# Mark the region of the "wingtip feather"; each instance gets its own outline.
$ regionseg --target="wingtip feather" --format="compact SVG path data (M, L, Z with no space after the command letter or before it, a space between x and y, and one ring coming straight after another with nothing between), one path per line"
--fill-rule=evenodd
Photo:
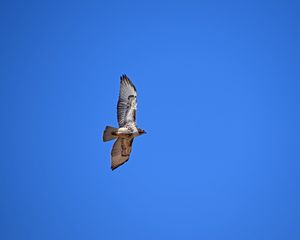
M126 74L122 74L120 77L120 81L127 80L128 78Z
M120 83L125 82L131 86L132 86L135 91L136 91L136 87L135 86L126 74L122 74L120 77Z

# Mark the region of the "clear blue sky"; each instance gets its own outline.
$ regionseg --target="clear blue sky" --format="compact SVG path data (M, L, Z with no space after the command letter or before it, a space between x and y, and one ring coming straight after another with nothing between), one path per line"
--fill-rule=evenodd
M1 164L0 239L123 239L204 239L253 240L300 239L300 46L300 5L297 1L65 1L1 1L0 13L1 34L0 43ZM138 89L138 126L146 130L147 134L135 140L130 161L114 172L110 171L110 153L112 142L104 143L100 140L105 125L117 126L116 109L119 87L119 75L126 73Z

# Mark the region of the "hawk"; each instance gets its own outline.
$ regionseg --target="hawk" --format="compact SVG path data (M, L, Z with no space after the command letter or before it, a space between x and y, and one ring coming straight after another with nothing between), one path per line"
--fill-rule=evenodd
M117 115L119 126L119 128L115 128L107 125L103 133L103 140L104 142L116 139L111 152L111 169L113 170L117 168L129 160L130 155L134 138L141 135L147 133L141 129L136 126L137 95L136 88L130 80L125 74L120 77L120 90L119 97L117 105Z

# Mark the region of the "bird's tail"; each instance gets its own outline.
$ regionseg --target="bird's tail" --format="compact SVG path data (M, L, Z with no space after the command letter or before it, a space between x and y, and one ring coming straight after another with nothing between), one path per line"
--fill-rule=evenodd
M103 140L104 142L112 140L116 138L116 137L117 136L113 135L113 132L117 131L119 129L110 126L106 126L106 127L103 133Z

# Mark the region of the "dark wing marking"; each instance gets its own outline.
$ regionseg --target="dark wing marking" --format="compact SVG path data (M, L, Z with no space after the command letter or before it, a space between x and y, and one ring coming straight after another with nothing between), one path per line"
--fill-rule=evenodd
M113 170L120 166L129 160L130 155L132 147L133 139L129 140L129 139L122 138L118 138L115 142L112 149L111 154L111 169Z
M137 94L135 86L133 84L126 75L122 75L120 78L120 92L117 107L117 114L119 126L120 127L127 125L125 124L131 121L135 122L136 120L136 113L137 99L136 101Z

